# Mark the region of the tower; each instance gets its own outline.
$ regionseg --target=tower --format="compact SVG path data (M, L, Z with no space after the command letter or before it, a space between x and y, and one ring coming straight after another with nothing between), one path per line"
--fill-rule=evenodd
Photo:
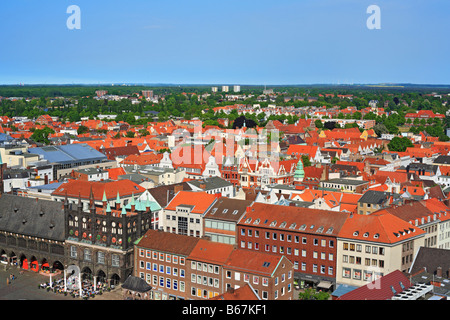
M304 178L304 169L301 157L300 157L295 170L294 175L294 184L297 184L302 182Z

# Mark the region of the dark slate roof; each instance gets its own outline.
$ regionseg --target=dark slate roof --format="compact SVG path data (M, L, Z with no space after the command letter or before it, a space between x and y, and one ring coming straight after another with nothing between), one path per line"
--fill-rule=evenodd
M433 163L438 164L450 164L450 156L444 155L439 155L434 161Z
M438 167L439 166L429 164L417 163L411 163L405 168L408 173L412 171L421 171L423 172L422 175L426 173L424 172L429 172L435 174L436 174Z
M129 275L129 276L122 285L123 290L124 289L131 290L137 292L144 293L152 289L152 287L144 280L139 277L134 277L136 276Z
M192 189L190 185L186 182L182 182L180 183L160 186L148 189L148 191L153 197L156 201L161 207L166 207L169 202L171 201L175 194L175 187L178 186L182 187L182 190L187 191L191 191Z
M40 200L7 194L3 194L0 198L0 230L24 235L59 241L65 241L65 219L63 203L47 200Z
M362 203L379 204L383 204L392 194L389 192L378 191L372 190L367 190L359 200L358 202Z
M29 178L31 170L25 169L8 169L4 171L4 179L12 179L16 178L20 179L25 178Z
M204 191L211 190L219 188L228 187L232 185L232 183L219 177L213 176L215 177L202 178L204 179L196 180L191 180L186 183L193 185L198 188L200 188L204 190ZM205 187L201 188L201 187L204 183Z
M450 267L450 250L444 249L432 248L424 247L420 247L418 252L411 267L409 273L414 274L426 268L427 272L436 274L437 268L440 267L442 268L443 277L450 278L450 273L449 275Z
M229 198L225 197L221 197L213 204L205 214L205 219L214 219L232 221L236 222L246 213L247 207L251 205L253 201L247 200Z

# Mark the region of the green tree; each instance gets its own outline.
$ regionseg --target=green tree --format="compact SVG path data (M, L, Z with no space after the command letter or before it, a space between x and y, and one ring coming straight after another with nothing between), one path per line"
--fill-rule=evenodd
M34 141L40 143L48 144L50 143L48 137L51 133L55 133L55 131L47 126L42 129L38 129L34 130L34 132L31 136L30 138Z
M322 129L324 126L321 120L318 119L314 121L316 128Z
M330 293L323 291L316 291L315 289L311 288L306 288L304 291L299 293L299 299L302 300L328 300L330 296Z
M77 133L80 134L81 134L89 132L89 128L83 125L80 125L77 130Z
M301 157L303 164L304 167L308 167L311 166L311 162L308 155L302 155Z
M413 147L413 144L409 138L405 137L395 137L389 142L388 147L390 151L404 152L408 147Z

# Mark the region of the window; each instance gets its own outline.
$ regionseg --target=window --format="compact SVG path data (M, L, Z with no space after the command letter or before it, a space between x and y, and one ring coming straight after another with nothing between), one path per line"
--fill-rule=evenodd
M105 262L105 256L104 252L98 251L97 254L97 263L102 264L106 263Z
M91 253L90 249L86 249L88 248L84 249L84 260L87 261L91 261L92 257L91 259Z
M77 248L75 246L71 246L70 249L70 254L71 258L77 258Z
M345 278L350 278L351 273L351 269L349 268L343 268L343 273L342 277Z
M119 267L120 263L120 260L119 255L115 254L112 254L111 266L112 265L114 267Z

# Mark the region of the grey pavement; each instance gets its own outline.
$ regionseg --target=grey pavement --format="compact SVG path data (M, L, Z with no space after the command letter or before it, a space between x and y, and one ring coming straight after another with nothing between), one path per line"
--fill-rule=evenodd
M22 274L20 274L20 270L15 267L12 267L6 270L1 265L0 272L0 300L82 300L79 298L74 298L70 295L64 296L64 294L49 292L47 290L38 288L39 284L49 281L49 277L32 271L24 270ZM111 292L107 292L102 295L98 295L88 300L88 301L103 300L123 300L119 288ZM9 279L10 274L14 274L17 278L8 285L6 280ZM52 280L61 279L62 275L55 277L52 277Z

